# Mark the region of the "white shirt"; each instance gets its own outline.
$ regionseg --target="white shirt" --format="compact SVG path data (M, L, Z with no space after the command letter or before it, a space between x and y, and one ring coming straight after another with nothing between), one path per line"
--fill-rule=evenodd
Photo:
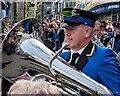
M71 62L73 53L79 53L81 56L81 54L86 47L87 45L86 46L76 52L71 49L71 54L70 58L69 63ZM76 61L77 62L79 58L77 58Z

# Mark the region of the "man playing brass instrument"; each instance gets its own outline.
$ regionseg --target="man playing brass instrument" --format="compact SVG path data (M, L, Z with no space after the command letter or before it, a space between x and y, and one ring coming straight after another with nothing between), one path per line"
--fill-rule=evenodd
M61 13L62 13L64 21L64 24L61 26L65 28L66 43L67 42L71 50L68 51L61 54L61 57L66 60L73 66L87 75L96 81L102 84L108 88L112 93L116 95L120 95L120 69L118 65L118 60L117 62L116 56L112 50L104 47L102 47L96 44L92 43L92 38L93 30L95 23L95 22L99 17L99 15L98 14L83 10L70 8L67 8L63 9Z

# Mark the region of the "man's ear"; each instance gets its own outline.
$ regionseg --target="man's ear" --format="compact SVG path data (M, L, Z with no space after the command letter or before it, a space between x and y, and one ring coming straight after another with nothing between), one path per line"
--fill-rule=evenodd
M92 33L92 28L88 26L86 29L86 32L85 37L90 37Z

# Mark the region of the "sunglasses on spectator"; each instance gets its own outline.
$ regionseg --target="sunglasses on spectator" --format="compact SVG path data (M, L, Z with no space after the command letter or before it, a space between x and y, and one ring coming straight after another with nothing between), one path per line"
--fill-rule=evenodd
M93 30L96 31L101 31L99 30Z

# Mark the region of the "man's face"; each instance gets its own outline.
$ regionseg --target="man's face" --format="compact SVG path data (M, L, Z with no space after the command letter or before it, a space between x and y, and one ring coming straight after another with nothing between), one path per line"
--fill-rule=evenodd
M84 42L86 42L86 36L87 32L86 34L86 28L85 27L87 26L83 25L78 25L80 26L68 27L64 28L66 29L65 33L67 44L68 42L69 47L75 51L77 51L83 47L84 47Z
M94 30L94 34L99 37L101 34L101 30L100 25L95 25Z
M120 27L118 28L119 27L114 27L114 31L116 34L120 34Z

